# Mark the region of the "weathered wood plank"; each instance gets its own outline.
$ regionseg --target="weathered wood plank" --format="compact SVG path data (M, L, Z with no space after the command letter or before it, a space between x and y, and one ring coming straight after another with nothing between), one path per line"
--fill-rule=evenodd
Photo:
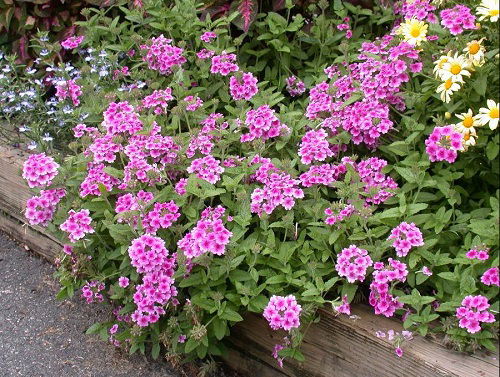
M32 251L44 257L53 263L57 254L60 253L62 247L60 243L56 242L52 239L32 228L23 224L16 219L1 212L0 213L0 230L4 232L16 240L25 245Z
M379 330L386 331L390 329L401 331L401 322L383 317L374 315L370 308L363 306L355 306L352 313L360 318L355 321L345 316L336 317L330 309L320 309L321 319L318 323L311 325L307 331L302 347L306 362L302 364L285 359L284 368L280 369L271 355L274 345L281 342L285 334L271 330L263 318L255 314L248 314L244 321L233 328L229 339L230 351L225 359L228 364L237 370L250 376L267 377L456 377L498 377L498 355L478 355L470 356L448 350L438 343L419 337L404 346L405 354L401 359L396 356L392 345L386 339L380 339L375 336L375 331ZM23 216L25 202L31 195L28 187L20 176L20 170L26 154L0 145L0 229L27 245L33 251L52 261L60 251L62 245L43 228L28 226Z
M404 345L405 354L402 358L398 358L391 343L374 335L377 330L386 331L390 329L401 332L402 328L400 321L374 315L369 307L358 305L353 308L353 314L360 318L353 320L346 316L336 317L329 308L320 310L321 319L318 323L311 325L306 334L302 348L306 361L302 365L294 361L285 359L284 368L280 370L271 354L274 344L281 342L284 334L271 330L265 320L254 314L249 315L233 329L229 340L233 350L227 358L228 364L236 369L243 364L245 370L252 370L252 366L258 369L263 363L270 372L266 375L301 377L398 377L402 376L409 377L468 377L472 376L491 377L498 376L498 355L481 355L471 356L446 349L441 344L421 337L417 337Z

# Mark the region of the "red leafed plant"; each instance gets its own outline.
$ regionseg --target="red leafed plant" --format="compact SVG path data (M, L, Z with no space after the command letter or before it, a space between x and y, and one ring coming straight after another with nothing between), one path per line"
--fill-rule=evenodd
M240 0L240 2L238 6L238 10L240 13L242 17L243 21L243 29L246 33L247 32L255 12L256 14L256 9L258 5L256 0Z
M22 1L18 0L0 0L0 45L5 44L9 46L11 51L16 54L21 61L26 61L30 59L30 55L28 47L30 38L38 31L49 31L52 35L57 34L59 39L65 37L70 33L74 32L74 22L80 18L82 9L91 6L96 6L105 7L114 4L115 0L100 1L96 0L26 0Z

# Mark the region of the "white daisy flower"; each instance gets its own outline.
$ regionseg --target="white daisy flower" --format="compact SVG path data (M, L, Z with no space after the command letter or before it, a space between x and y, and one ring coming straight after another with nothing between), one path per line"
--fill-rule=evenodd
M480 108L477 116L480 124L484 125L488 124L489 127L492 131L498 127L499 119L499 110L500 104L494 102L496 101L489 99L491 100L487 100L487 108Z

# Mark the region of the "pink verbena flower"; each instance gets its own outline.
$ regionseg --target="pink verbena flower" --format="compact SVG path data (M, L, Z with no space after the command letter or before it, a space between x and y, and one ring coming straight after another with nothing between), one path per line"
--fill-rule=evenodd
M131 264L136 268L138 273L148 273L159 269L167 258L169 253L165 246L165 242L160 238L149 234L145 234L133 240L128 249L128 253L131 259Z
M79 97L82 95L81 87L73 80L69 80L65 81L61 81L57 83L55 96L61 101L69 97L71 99L74 106L78 106L80 103Z
M298 187L300 181L291 177L290 175L278 169L268 159L259 158L255 158L251 163L263 163L252 177L257 181L264 184L264 188L255 188L251 195L251 212L256 213L260 216L264 213L271 214L279 205L283 206L286 210L290 210L295 204L295 199L300 199L304 197L304 191Z
M483 261L488 259L489 257L489 249L487 248L473 248L467 252L465 256L469 259L474 259L481 260Z
M211 43L212 41L213 40L217 38L217 34L216 33L207 31L208 32L204 32L200 37L200 41L201 40L207 43Z
M342 314L350 315L351 313L351 308L348 300L348 296L346 295L345 294L342 298L342 304L338 306L334 306L333 308L337 313Z
M372 204L376 205L384 202L395 194L394 192L398 187L396 182L389 176L387 176L382 173L382 169L387 165L387 161L374 157L372 157L355 164L355 168L359 175L364 185L364 191L367 195L363 196L367 205ZM343 159L343 163L349 163L348 160Z
M148 203L152 201L154 197L153 193L141 190L135 195L131 193L118 196L115 205L115 212L120 215L117 220L118 223L126 222L127 223L134 228L136 228L144 210ZM139 214L133 213L135 212L139 212Z
M225 212L225 208L221 206L214 207L216 208L209 207L204 210L201 215L201 219L197 222L196 226L177 243L179 249L183 251L187 258L191 259L208 252L217 255L223 255L225 252L225 248L233 234L225 228L222 218Z
M72 129L74 134L75 138L79 138L83 136L87 133L91 138L96 138L99 133L97 128L93 127L88 127L84 124L78 124Z
M291 76L285 79L286 85L286 89L291 96L293 97L298 96L305 92L306 88L304 82L299 79L295 76Z
M177 194L182 196L182 195L186 194L186 187L188 183L188 181L186 178L182 178L176 184L174 189Z
M257 139L265 140L277 137L283 132L288 132L291 130L284 124L282 124L275 114L275 111L271 109L268 105L263 105L256 109L249 110L246 114L245 125L249 128L249 133L242 134L240 138L241 142L248 142Z
M163 268L148 273L143 276L143 283L136 286L136 291L133 296L134 303L136 304L137 308L131 316L131 319L141 327L145 327L158 321L161 315L166 313L165 307L169 301L173 299L177 294L177 290L175 286L173 276L175 263L174 258L169 258L168 261L163 263Z
M149 45L142 45L141 48L147 52L143 59L147 63L149 68L157 71L164 75L168 75L172 73L175 68L179 68L187 61L183 54L184 50L183 49L172 44L172 40L166 38L162 35L158 36L160 37L152 38Z
M318 129L317 131L313 130L308 131L303 137L299 148L298 155L301 156L301 162L304 164L310 164L314 161L324 161L325 159L334 155L333 151L330 149L330 145L327 139L329 134L323 129Z
M443 127L435 127L433 131L425 141L427 153L431 162L440 161L446 161L450 163L454 162L458 156L457 151L463 150L463 146L462 144L463 138L462 134L456 131L450 126L445 126Z
M103 295L100 292L105 289L105 285L99 281L95 280L96 281L91 281L86 283L82 288L81 291L81 295L86 301L89 304L95 301L100 302L102 302L104 299Z
M390 294L390 283L397 281L404 282L408 274L407 265L399 261L389 258L387 266L380 262L374 264L375 271L373 273L374 278L370 286L370 292L369 301L370 305L374 307L375 314L379 315L381 314L387 317L393 316L395 311L402 308L403 304L395 297Z
M47 226L51 220L61 199L66 195L66 191L63 189L52 189L50 190L41 190L39 196L35 196L29 199L26 204L25 216L31 225L36 225Z
M347 278L348 282L353 283L357 280L363 282L365 278L368 267L372 266L373 262L368 254L367 250L359 248L353 244L348 247L343 249L337 259L337 262L335 268L339 275Z
M408 1L404 0L395 4L394 9L394 14L401 14L404 19L410 19L414 18L421 21L424 20L431 23L437 23L437 16L433 13L437 8L431 4L431 0L416 0Z
M116 178L104 172L105 165L101 163L97 164L89 163L87 169L87 174L85 178L80 185L80 189L79 191L80 197L84 198L89 195L101 196L101 192L100 187L105 188L108 192L118 185L120 181Z
M370 285L370 292L369 301L370 305L374 307L375 315L383 315L387 317L392 317L397 309L401 309L403 305L398 299L389 293L389 283L382 283L372 282Z
M172 88L167 88L163 90L155 90L152 94L145 97L142 101L143 107L148 108L154 108L154 113L158 115L166 113L166 110L168 106L169 101L171 101L175 98L172 95Z
M405 257L408 253L412 247L423 246L424 244L422 234L420 230L414 223L409 223L403 222L392 230L388 240L394 240L392 245L396 250L398 257Z
M405 282L408 272L406 264L397 260L388 257L388 264L386 267L382 262L377 262L374 267L376 269L373 273L374 281L380 284L384 284L389 282L396 281Z
M120 276L118 280L119 286L123 288L124 288L128 287L129 283L129 278L122 276Z
M490 306L486 297L480 295L474 296L465 296L462 302L462 306L456 309L456 316L459 320L459 326L466 329L470 333L475 333L481 331L481 322L488 323L495 322L495 316L487 310Z
M179 208L173 200L163 203L158 202L154 204L154 208L145 215L142 222L144 228L147 233L154 234L160 229L164 229L168 228L180 217Z
M498 267L492 267L484 272L484 273L481 277L481 282L486 285L491 286L491 285L500 286L499 269Z
M300 325L300 314L302 310L301 306L297 302L295 296L291 295L285 296L287 297L273 295L270 300L263 313L264 318L268 321L270 326L273 330L284 329L285 331L289 331L293 328L298 328Z
M354 206L349 204L350 205L345 205L336 215L332 209L333 208L326 208L324 212L324 214L328 216L324 220L326 224L331 226L337 223L342 221L346 218L352 216L356 211L355 207Z
M451 34L456 35L461 34L465 30L475 30L476 28L475 21L476 23L476 18L471 12L470 8L464 5L456 5L454 8L446 9L440 12L441 21L441 25L448 29Z
M57 175L59 166L52 157L46 156L44 153L30 155L23 165L23 170L22 177L27 180L28 185L30 188L39 187L44 187L50 185L54 177Z
M107 131L108 135L113 135L125 133L132 135L141 130L143 125L139 118L139 114L135 112L135 108L126 101L123 102L111 103L103 114L104 118L103 124Z
M113 135L109 134L104 136L96 137L93 141L87 148L84 152L85 155L88 156L92 155L93 159L92 163L98 164L104 162L112 163L115 161L118 152L122 151L123 148L121 144L116 143Z
M196 54L198 58L203 60L211 58L215 55L215 52L213 50L209 50L204 48L203 49L196 53Z
M183 101L187 103L186 108L187 111L191 111L192 112L194 111L203 105L203 101L197 96L193 96L191 95L184 98Z
M226 76L230 73L240 70L238 66L235 62L236 62L236 54L229 54L224 51L221 55L217 55L212 57L211 62L211 73L216 74L221 74L222 76Z
M226 170L220 165L220 161L216 159L213 156L209 155L202 158L194 159L191 164L187 169L187 173L195 173L197 177L213 184L220 180L220 175Z
M61 42L60 41L61 46L65 49L73 49L79 46L83 41L85 37L83 36L73 36L71 37L70 37Z
M230 94L234 100L250 100L258 91L257 83L258 81L256 77L251 73L247 72L240 75L235 75L230 78Z
M301 174L299 178L301 183L304 187L310 187L317 184L328 185L338 180L346 171L345 165L341 164L336 165L332 164L324 164L320 165L311 166L307 172Z
M81 239L88 233L94 233L94 229L90 225L92 220L90 216L90 211L87 209L83 209L77 212L73 210L69 210L69 216L65 222L60 225L60 229L68 233L69 240L74 243Z
M423 266L422 269L422 273L427 276L432 276L433 274L433 273L427 266Z

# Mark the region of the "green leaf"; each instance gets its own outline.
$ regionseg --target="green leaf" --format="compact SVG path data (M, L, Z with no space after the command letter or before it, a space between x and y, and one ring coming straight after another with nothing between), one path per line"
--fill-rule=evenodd
M235 322L239 322L244 320L243 319L240 314L239 314L235 311L227 307L226 307L223 313L219 317L219 318L224 319Z
M85 333L88 335L91 334L95 334L99 332L101 328L102 324L100 323L95 323L88 328Z
M152 347L151 354L153 359L156 360L158 358L160 351L160 344L157 342L155 342Z
M487 144L486 149L486 155L487 157L490 161L495 159L497 156L499 152L499 144L492 141L491 141Z
M440 272L442 273L438 273L438 276L446 280L455 281L457 281L457 278L455 274L451 272Z
M219 340L223 339L225 335L227 327L227 323L225 320L218 318L214 318L212 325L214 332L215 337Z
M196 341L193 337L189 338L185 345L185 349L184 349L186 353L188 353L192 351L199 345L199 341Z

